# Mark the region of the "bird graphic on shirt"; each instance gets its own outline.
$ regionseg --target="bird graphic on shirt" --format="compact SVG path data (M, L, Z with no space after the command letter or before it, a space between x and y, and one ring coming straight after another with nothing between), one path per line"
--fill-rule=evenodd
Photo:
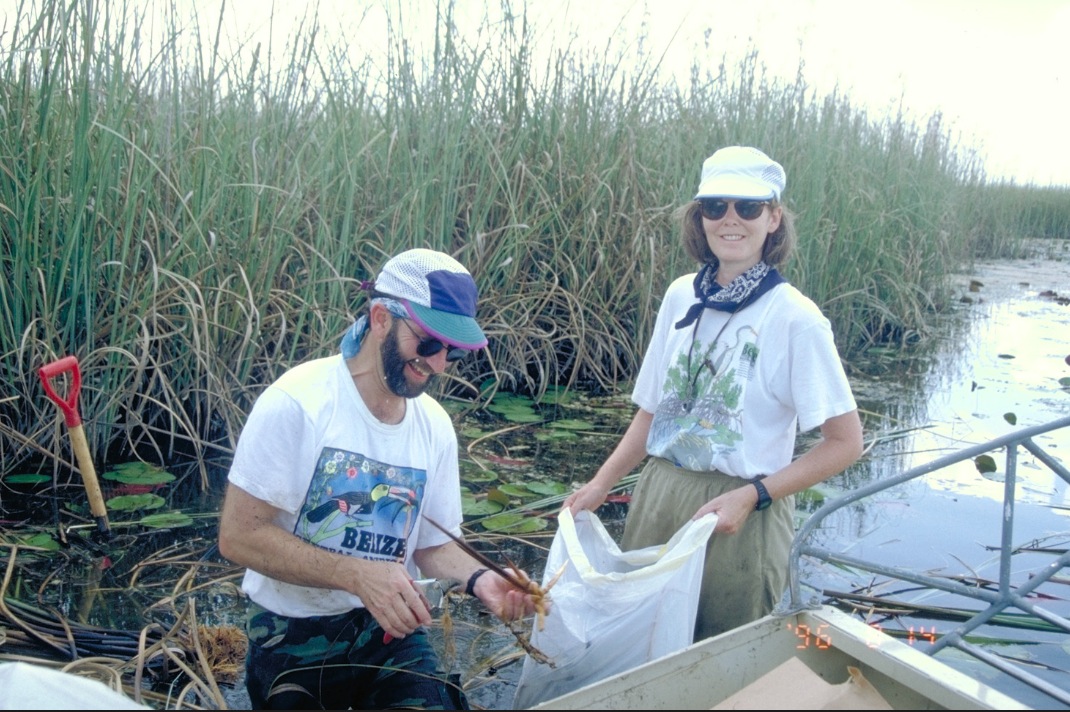
M349 491L332 497L307 513L306 517L309 522L320 522L333 512L338 511L347 516L352 517L370 513L378 500L389 494L391 487L385 484L380 484L368 491Z

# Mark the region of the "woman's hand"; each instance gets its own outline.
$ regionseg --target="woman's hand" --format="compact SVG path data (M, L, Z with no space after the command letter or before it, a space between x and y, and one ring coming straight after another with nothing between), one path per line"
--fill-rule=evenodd
M627 474L640 464L646 456L646 442L653 414L640 408L636 412L626 432L614 450L598 470L592 480L565 499L562 509L569 508L574 515L583 510L594 511L604 503L611 489Z
M573 515L583 510L594 511L604 503L609 492L609 488L602 487L593 480L584 485L578 490L567 497L563 504L562 509L570 509Z
M738 533L751 513L755 511L758 498L757 490L749 483L741 487L728 491L714 498L701 507L691 519L698 519L711 512L719 517L713 533L730 534Z

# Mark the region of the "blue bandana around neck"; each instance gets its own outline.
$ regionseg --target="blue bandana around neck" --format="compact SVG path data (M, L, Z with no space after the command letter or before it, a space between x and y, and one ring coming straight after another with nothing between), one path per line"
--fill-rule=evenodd
M354 323L345 333L340 343L340 350L343 358L348 359L356 355L360 350L363 338L368 326L368 315L366 314L358 318ZM408 318L408 314L403 305L394 299L379 297L371 301L372 304L380 304L384 306L395 316L402 318Z
M758 263L731 281L727 287L722 287L715 279L718 267L716 263L706 263L697 274L693 282L694 294L699 301L690 307L684 317L674 325L676 329L682 329L692 324L706 308L733 313L745 307L779 284L786 281L776 270L763 261Z

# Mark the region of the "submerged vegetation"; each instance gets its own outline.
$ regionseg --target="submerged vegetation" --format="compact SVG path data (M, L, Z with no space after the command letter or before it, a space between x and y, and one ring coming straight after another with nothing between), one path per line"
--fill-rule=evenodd
M313 16L295 30L283 55L244 45L227 54L219 26L172 17L162 27L145 22L136 4L46 0L20 6L22 21L3 27L0 98L0 476L30 469L61 480L69 477L64 428L38 383L37 368L64 355L77 355L85 378L80 402L91 452L102 462L193 460L201 490L209 488L208 463L228 456L252 401L266 383L298 360L330 353L361 305L359 285L394 251L421 245L452 253L472 270L482 291L480 316L491 346L458 368L448 393L483 406L500 391L542 396L551 385L610 393L634 376L663 288L672 277L694 269L678 245L672 210L693 191L702 159L722 144L756 144L784 163L789 175L788 202L798 216L801 250L786 275L827 311L846 355L874 345L901 347L925 339L929 317L949 304L948 276L978 256L1015 255L1021 236L1070 236L1070 191L990 183L971 149L958 145L938 114L919 125L904 115L874 119L841 94L817 96L801 71L794 84L767 77L757 54L717 67L696 66L684 84L659 81L656 64L564 46L536 65L534 40L521 14L469 44L454 30L451 5L441 6L437 41L428 56L417 55L393 18L382 59L322 39L326 18Z

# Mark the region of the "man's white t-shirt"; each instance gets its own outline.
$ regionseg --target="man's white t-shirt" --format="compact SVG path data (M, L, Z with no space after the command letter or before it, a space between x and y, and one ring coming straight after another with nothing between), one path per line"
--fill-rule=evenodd
M461 515L457 441L452 422L440 404L425 394L407 401L403 422L391 426L376 419L363 403L341 354L304 363L290 369L259 396L243 429L228 478L235 486L283 511L279 524L299 537L329 551L371 560L404 562L414 579L419 575L411 558L414 550L449 543L449 537L422 520L425 515L459 536ZM278 581L248 569L242 585L250 599L277 614L294 617L338 614L363 605L358 597L345 592L301 586Z

